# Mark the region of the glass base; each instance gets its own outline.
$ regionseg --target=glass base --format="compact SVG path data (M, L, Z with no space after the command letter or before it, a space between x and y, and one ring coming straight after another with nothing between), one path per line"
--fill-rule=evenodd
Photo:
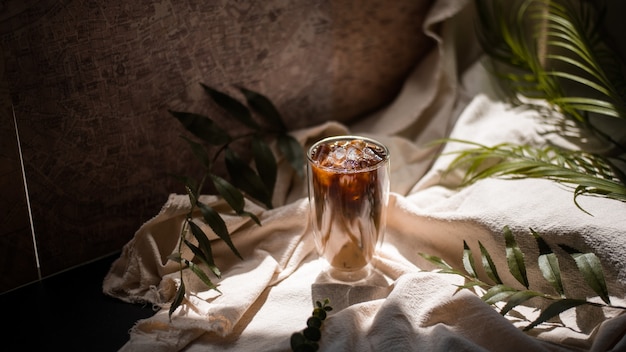
M314 303L316 300L321 301L327 298L330 299L334 313L355 304L387 297L392 288L391 282L380 272L370 265L358 271L347 272L334 269L322 260L325 266L312 285L312 298Z
M326 266L321 274L318 278L327 282L342 283L358 284L359 282L364 283L372 274L372 268L370 264L365 267L355 271L347 271L339 270L330 266Z

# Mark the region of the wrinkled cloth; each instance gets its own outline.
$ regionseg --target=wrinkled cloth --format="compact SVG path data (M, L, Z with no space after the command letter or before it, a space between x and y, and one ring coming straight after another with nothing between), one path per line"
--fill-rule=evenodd
M559 257L566 295L601 302L585 284L572 259L557 246L563 244L597 255L602 263L612 304L626 307L626 203L598 197L579 197L578 202L590 215L575 207L572 189L544 179L486 179L459 189L462 173L444 173L461 144L429 145L433 141L446 136L491 145L505 142L538 146L553 144L575 147L571 141L546 132L538 111L516 109L499 100L479 59L468 65L471 48L455 39L473 30L468 20L469 1L436 1L423 28L439 43L434 51L417 66L393 104L352 126L331 122L292 133L305 148L322 137L341 134L357 134L375 138L388 146L391 156L391 194L384 240L374 257L375 278L358 286L325 281L317 256L310 227L306 184L281 159L273 209L268 210L248 201L245 208L261 220L261 227L248 218L230 215L224 200L208 194L199 199L220 211L243 260L235 257L225 243L212 234L212 251L223 276L213 279L221 291L209 290L194 274L184 270L184 281L189 295L169 320L168 309L180 282L178 264L166 258L177 250L180 229L190 209L187 195L171 194L159 213L140 227L103 280L104 293L128 302L147 302L162 308L152 317L137 321L121 351L289 351L290 335L303 329L316 301L329 298L334 309L323 324L319 351L617 351L626 347L626 315L623 309L580 306L526 332L522 329L539 315L537 308L545 308L545 301L534 298L505 315L481 300L477 291L457 288L465 282L457 275L438 273L419 253L438 256L461 271L464 240L475 255L475 263L480 263L478 241L489 251L504 283L522 289L507 269L503 228L508 225L525 255L530 288L553 294L552 288L543 278L537 264L538 248L529 228L541 234ZM182 256L193 256L186 248Z

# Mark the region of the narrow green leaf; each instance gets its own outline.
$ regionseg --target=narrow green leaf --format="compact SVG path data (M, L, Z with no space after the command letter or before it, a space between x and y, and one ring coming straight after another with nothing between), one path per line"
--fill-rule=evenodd
M554 253L550 247L540 235L540 234L535 231L535 230L531 228L529 229L532 235L535 239L538 246L540 256L541 255Z
M477 280L475 281L468 281L462 285L456 285L458 288L462 289L466 289L478 286L483 286L484 284L484 282Z
M604 77L595 70L594 70L592 66L583 65L579 65L580 62L577 60L568 56L561 55L557 54L548 54L545 59L549 59L557 61L561 61L578 67L591 75L595 78L600 81L604 81Z
M573 81L593 88L601 93L605 95L610 95L606 88L601 85L596 83L593 81L577 75L565 72L555 71L546 72L547 75L551 75L557 77L569 79Z
M508 226L505 226L503 231L504 231L505 242L506 246L506 253L507 261L510 273L525 287L528 288L529 284L526 272L526 269L524 261L524 254L518 246L513 235Z
M228 148L225 151L225 162L227 170L232 180L234 185L243 191L249 196L261 202L268 208L272 209L271 195L261 179L250 166L248 166L232 149Z
M610 45L605 45L606 38L597 28L603 21L603 10L597 11L596 2L579 2L547 1L544 5L523 7L522 4L535 4L540 2L532 1L521 1L506 9L512 14L518 13L518 20L512 20L502 12L491 11L486 4L479 5L479 39L483 48L490 57L499 63L493 66L497 76L501 78L512 98L519 105L532 105L521 102L516 97L521 94L556 105L554 109L564 113L558 115L576 122L608 142L621 149L619 142L614 141L593 125L588 123L587 112L602 114L615 117L624 117L623 91L624 83L624 76L620 69L621 65ZM536 41L537 37L543 37L547 55L539 63ZM526 76L535 77L535 83L530 89L525 82L511 78ZM529 18L540 24L530 29L524 24ZM602 95L606 96L606 101L602 101ZM588 98L588 101L575 101Z
M199 138L212 145L221 145L229 143L231 139L227 132L217 125L209 118L200 114L168 110L171 114L181 122L186 129Z
M511 296L520 291L507 285L499 284L501 285L496 285L487 290L487 291L481 298L482 300L491 305L495 303L507 300Z
M246 216L250 217L257 225L262 226L262 225L259 218L254 214L247 211L243 211L238 215Z
M605 303L610 304L610 300L600 260L594 253L583 253L573 248L566 245L560 245L566 252L572 256L576 263L579 270L588 286L596 292Z
M245 88L243 87L238 87L239 89L245 96L249 106L263 117L264 117L269 124L274 127L278 128L279 131L288 131L284 123L280 114L272 102L268 98L261 94Z
M497 284L501 284L503 283L499 276L495 265L490 255L486 249L480 241L478 241L480 249L483 267L488 277L492 280Z
M510 310L524 302L534 297L544 297L544 294L534 291L525 290L523 291L519 291L511 295L507 300L507 302L500 312L501 315L506 315Z
M282 134L277 137L277 141L278 147L280 151L300 177L304 177L305 169L305 157L303 148L297 140L290 135L286 134Z
M226 225L224 221L216 211L212 208L204 203L198 202L197 204L201 211L203 215L204 220L213 230L218 237L219 237L230 247L231 251L241 259L243 259L239 252L235 247L231 239Z
M185 187L185 189L187 193L190 200L190 204L195 204L197 201L198 197L198 193L197 188L191 188L194 187L188 184Z
M463 242L464 247L463 254L463 264L465 269L468 273L470 277L477 277L477 275L475 269L474 259L471 251L465 240Z
M210 242L206 235L199 226L192 221L188 220L189 225L193 235L197 240L199 245L199 249L203 255L200 258L206 263L209 268L218 278L221 277L221 273L218 267L215 265Z
M253 156L258 174L268 190L269 194L273 194L277 176L277 163L273 153L267 143L258 137L254 137L251 143Z
M552 286L560 296L564 297L564 289L560 273L560 268L558 259L544 239L535 231L531 228L530 230L537 243L539 250L538 264L543 276Z
M524 328L524 331L527 331L542 323L547 321L552 318L567 310L587 303L585 300L571 299L561 299L563 300L558 300L553 303L544 310L541 313L537 319Z
M542 255L538 256L538 264L542 273L543 277L550 283L558 294L563 297L565 296L564 289L562 281L560 274L560 269L558 259L554 253Z
M206 150L202 145L194 141L193 141L185 136L181 136L190 146L194 155L207 170L210 166L210 159Z
M476 280L472 281L467 281L462 285L455 285L457 288L457 290L453 293L456 294L462 290L472 288L477 286L481 287L485 286L485 283L479 280Z
M453 270L453 267L446 262L441 258L440 257L423 253L420 252L419 255L431 263L440 268L443 269Z
M465 273L462 272L458 270L454 269L440 269L438 273L449 274L459 275L465 277Z
M205 92L209 94L212 100L234 117L237 121L254 130L259 130L260 126L254 120L248 108L242 103L226 94L204 84L201 84L205 91Z
M217 276L219 277L216 273L214 269L218 268L214 265L209 265L209 261L213 262L212 261L212 258L210 261L208 258L200 249L200 248L189 241L185 239L184 238L184 242L187 247L193 252L195 257L199 259L208 266L211 271ZM217 273L220 273L219 269Z
M178 288L172 303L171 304L169 310L168 316L171 322L171 317L177 308L181 305L185 295L185 286L183 281L181 279L180 285Z
M211 173L210 177L216 189L221 196L226 200L229 205L235 212L239 213L243 212L245 204L244 196L237 188L232 185L226 180L219 176Z
M222 178L217 175L210 175L214 185L222 197L226 200L229 205L238 215L250 217L253 221L259 225L261 225L260 221L256 215L244 210L245 202L243 194L235 187L226 180Z
M207 275L202 269L201 267L190 261L186 261L186 263L195 275L209 288L221 293L218 288L210 279Z

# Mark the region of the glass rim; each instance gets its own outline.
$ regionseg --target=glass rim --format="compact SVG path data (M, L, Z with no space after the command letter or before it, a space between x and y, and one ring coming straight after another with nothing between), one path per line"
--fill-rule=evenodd
M337 173L342 173L349 174L367 172L378 169L388 163L390 156L389 148L384 144L375 139L359 135L347 134L349 135L339 135L326 137L319 140L309 147L306 154L308 164L320 169ZM385 152L385 158L373 165L360 169L342 170L331 167L318 165L311 157L311 153L318 145L336 141L348 141L351 140L362 140L368 143L374 144L383 148Z

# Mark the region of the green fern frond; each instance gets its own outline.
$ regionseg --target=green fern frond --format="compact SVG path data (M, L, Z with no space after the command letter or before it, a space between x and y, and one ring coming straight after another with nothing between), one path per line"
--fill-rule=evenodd
M547 71L547 73L561 78L570 80L592 90L587 95L592 96L598 96L599 103L613 106L614 110L610 116L626 118L623 90L618 89L624 84L624 78L622 74L615 74L607 72L606 67L617 67L619 63L615 55L606 45L604 39L600 34L602 30L598 27L602 20L602 10L595 14L595 8L586 2L556 1L549 1L545 18L547 22L546 43L548 48L547 61L548 68L554 67L554 71ZM590 110L575 108L575 110L586 111ZM558 64L565 64L562 70ZM566 69L569 65L571 72Z
M624 65L607 45L600 26L605 7L585 1L551 0L491 1L477 0L478 24L478 38L487 55L492 59L494 75L499 78L505 91L517 105L533 105L519 100L520 96L532 99L541 99L572 121L623 151L626 147L597 127L590 116L603 116L613 118L626 119L626 80L623 69Z
M491 177L510 178L539 178L551 180L574 188L574 199L581 195L592 195L605 197L626 202L626 187L624 181L624 176L609 160L597 155L582 151L571 151L551 146L540 148L505 143L490 147L476 143L456 140L451 141L469 144L471 147L455 152L456 157L449 166L449 170L460 168L465 169L465 176L462 182L463 187L479 180Z

